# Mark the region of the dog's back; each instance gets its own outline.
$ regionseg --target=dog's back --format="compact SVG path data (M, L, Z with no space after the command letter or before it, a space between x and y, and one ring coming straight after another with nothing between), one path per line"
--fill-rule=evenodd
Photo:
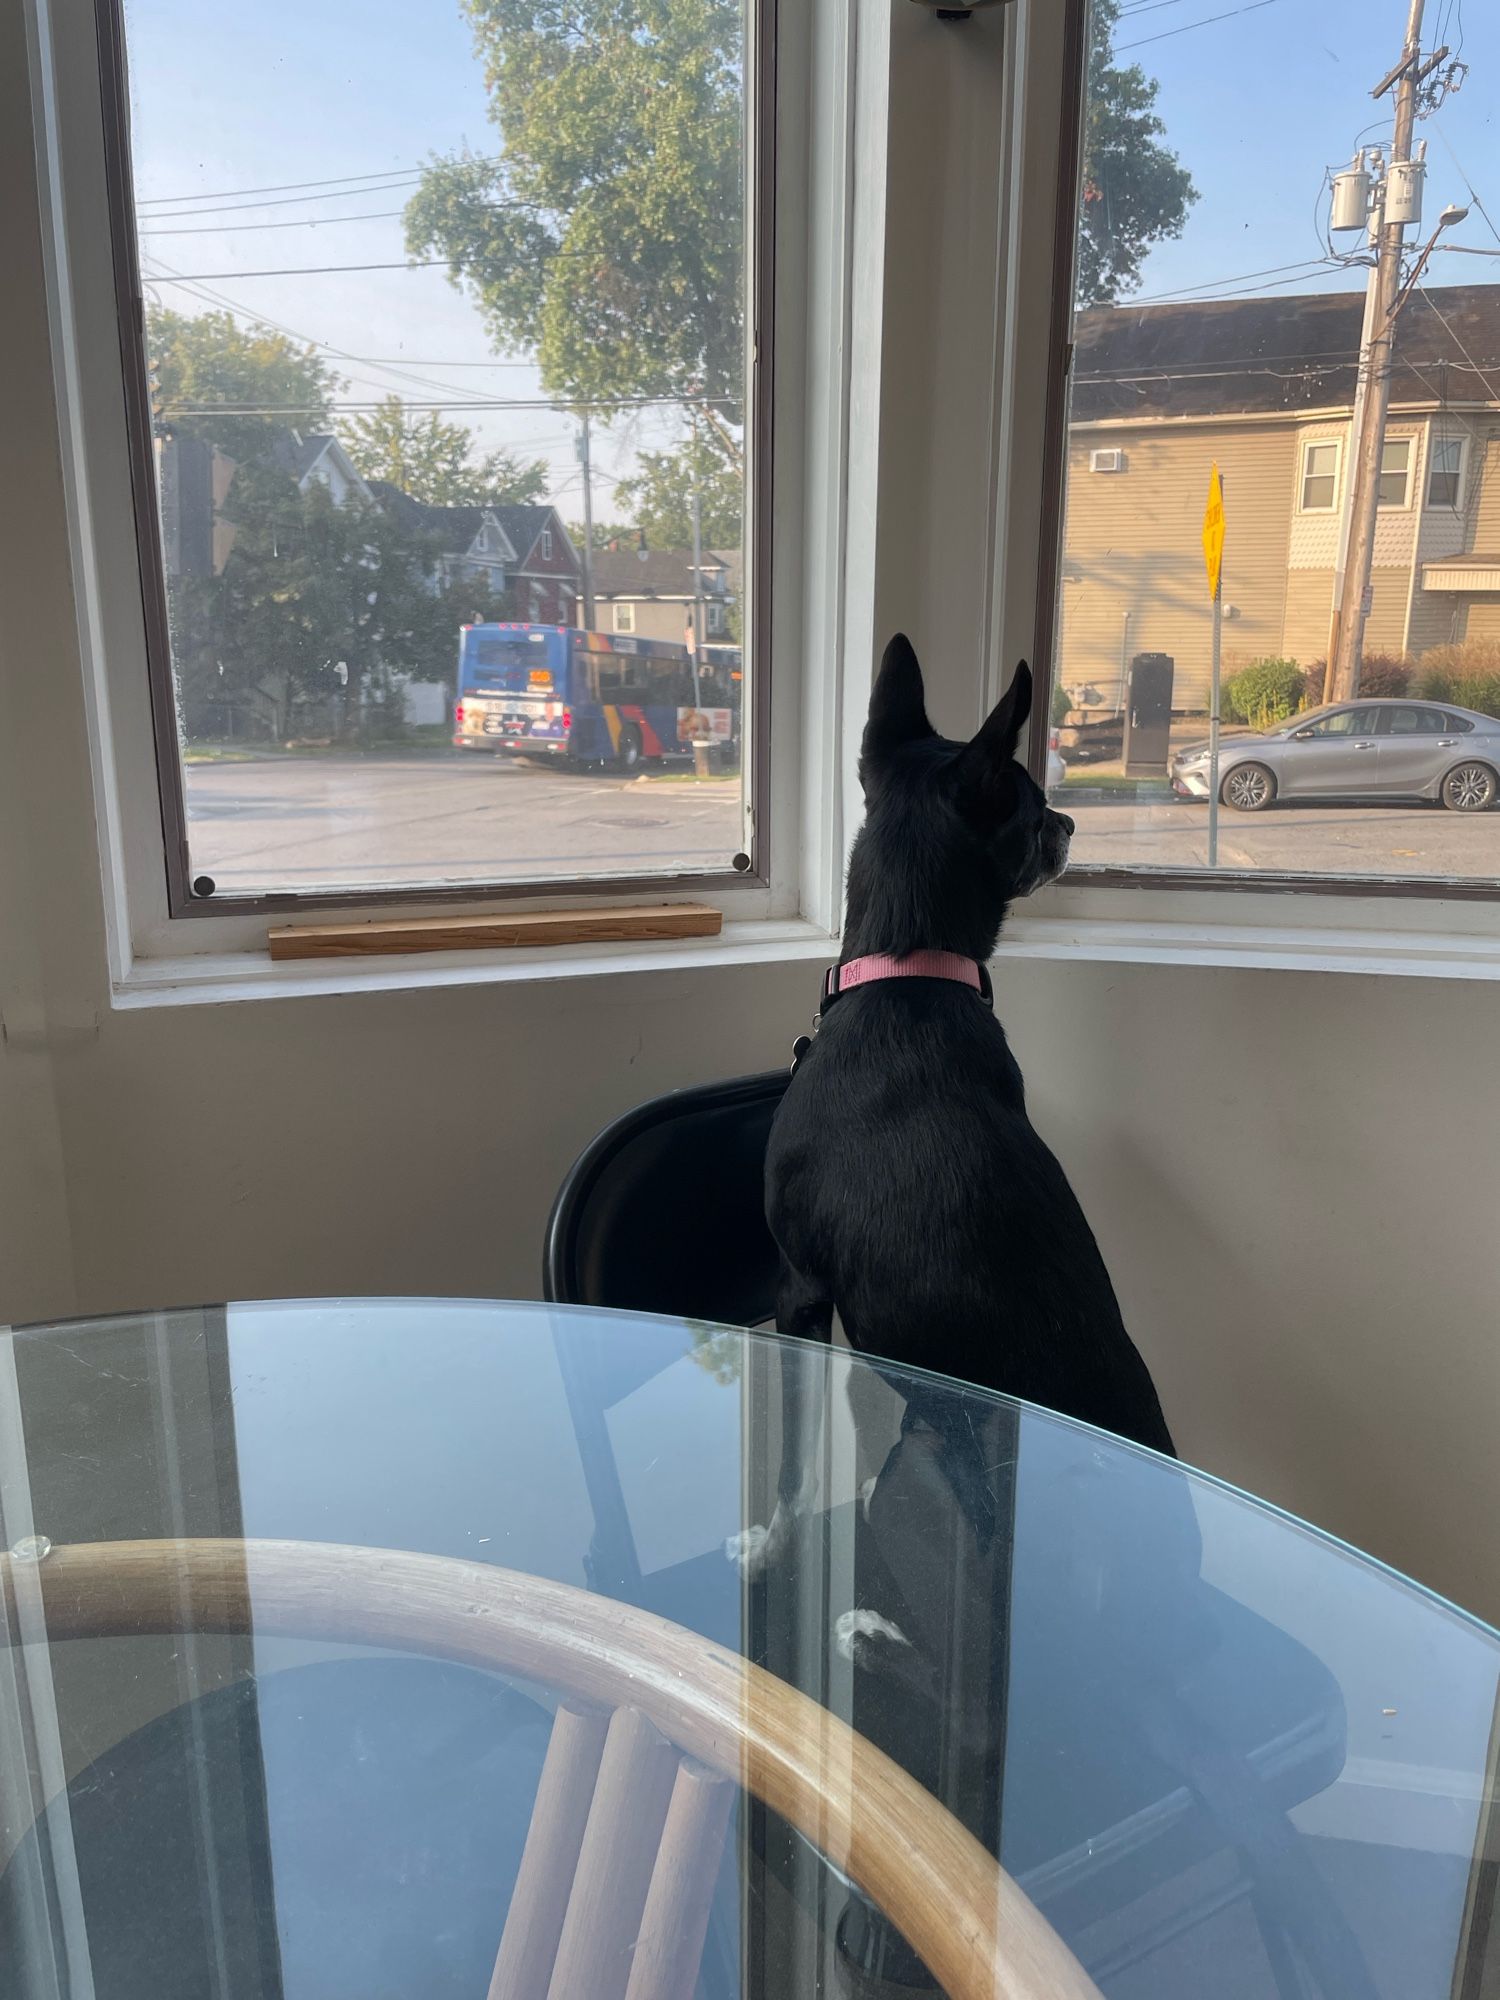
M1037 1402L1160 1450L1173 1448L1150 1377L1127 1333L1094 1238L1062 1170L1027 1118L1022 1077L994 1012L974 990L943 978L905 977L858 987L836 999L790 1086L772 1130L767 1163L767 1213L798 1298L831 1301L855 1347ZM1026 669L972 744L946 742L926 722L919 665L904 638L889 648L872 699L861 766L868 812L851 857L844 958L934 950L988 962L1009 900L1061 872L1070 828L1013 758L1031 695Z

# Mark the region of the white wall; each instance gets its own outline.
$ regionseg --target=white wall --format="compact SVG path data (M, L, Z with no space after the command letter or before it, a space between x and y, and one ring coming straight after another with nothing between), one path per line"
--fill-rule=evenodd
M595 1128L628 1103L677 1083L780 1062L813 1006L817 977L799 965L119 1013L109 1007L82 678L68 619L67 541L53 412L29 395L7 405L7 475L0 488L0 1317L22 1319L236 1295L534 1292L543 1220L558 1175ZM996 990L1028 1077L1035 1116L1076 1180L1186 1456L1312 1518L1490 1616L1500 1618L1500 1459L1492 1440L1500 1393L1496 988L1452 981L1004 960ZM25 199L23 73L16 9L0 18L0 264L15 281L0 339L0 379L37 381L46 343L34 215Z

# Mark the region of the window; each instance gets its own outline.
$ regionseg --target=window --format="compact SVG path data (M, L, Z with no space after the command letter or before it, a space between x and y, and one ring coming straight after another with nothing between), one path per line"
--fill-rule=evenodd
M118 149L112 163L127 336L139 335L136 440L144 549L163 549L146 567L160 781L173 915L516 887L558 879L757 878L756 819L735 744L707 790L666 783L607 816L573 774L540 694L465 681L459 634L473 625L553 621L585 581L552 521L536 537L555 583L513 574L537 501L583 513L583 480L600 522L626 479L704 477L714 492L716 538L745 553L755 601L755 534L741 532L764 440L744 330L765 309L770 107L760 90L769 33L756 0L703 0L661 11L644 0L585 0L563 11L484 0L418 0L391 35L350 40L348 7L317 0L243 41L230 64L213 21L160 0L130 0L113 74ZM562 62L587 116L565 130L531 80ZM652 122L634 113L691 80L692 116ZM382 107L375 124L329 116L327 77L338 74L340 103ZM483 761L525 750L510 784L481 784ZM646 189L679 188L668 227ZM634 605L615 605L615 630L635 631Z
M1378 503L1381 507L1402 508L1408 504L1412 442L1410 438L1387 438L1383 446L1378 491Z
M1299 738L1326 739L1351 738L1376 734L1379 728L1380 711L1372 706L1342 710L1303 725L1297 731Z
M1433 436L1430 441L1427 492L1428 507L1456 510L1459 504L1460 492L1460 478L1463 460L1463 442L1461 438Z
M721 602L711 601L705 607L707 635L712 636L722 636L726 630L726 608Z
M1483 532L1464 517L1465 447L1458 423L1430 413L1460 391L1500 426L1500 382L1474 376L1500 348L1500 284L1464 286L1464 321L1410 287L1392 311L1393 351L1370 533L1354 509L1358 439L1380 405L1358 395L1369 269L1362 230L1325 238L1302 195L1324 183L1324 153L1344 146L1321 117L1282 131L1277 186L1247 208L1237 161L1254 157L1284 63L1273 9L1201 10L1190 34L1159 13L1094 3L1074 77L1081 94L1070 297L1055 301L1049 433L1062 521L1033 655L1050 662L1048 737L1034 743L1035 766L1076 824L1066 891L1114 882L1416 891L1500 898L1500 817L1466 816L1475 799L1433 779L1439 809L1410 801L1392 739L1421 734L1439 763L1449 704L1500 718L1500 682L1490 624ZM1372 90L1394 59L1389 21L1356 9L1339 57ZM1205 516L1215 467L1222 482L1224 536L1217 620L1205 570ZM1390 157L1394 92L1374 101L1375 128L1345 138ZM1447 158L1428 165L1431 214L1466 196ZM1013 535L1005 585L1025 576L1027 548ZM1119 453L1128 480L1091 476Z
M1339 448L1337 441L1310 442L1304 446L1301 508L1303 512L1331 511L1337 503Z
M1386 722L1387 733L1393 736L1418 735L1442 735L1451 729L1451 718L1439 709L1423 706L1396 706L1388 711Z

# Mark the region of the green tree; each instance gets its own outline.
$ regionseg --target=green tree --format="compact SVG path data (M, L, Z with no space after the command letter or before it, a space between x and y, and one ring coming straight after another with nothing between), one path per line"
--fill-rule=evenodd
M702 543L705 548L732 549L740 546L743 528L743 474L719 433L704 427L678 448L668 451L644 451L638 454L639 472L617 484L614 499L654 547L691 548L693 488L697 480Z
M436 411L411 412L397 394L384 397L375 409L350 418L341 428L341 437L356 467L365 478L388 481L416 500L431 505L473 505L538 502L545 498L550 478L545 461L526 462L504 449L476 458L472 431L463 424L444 420Z
M1197 191L1174 154L1158 141L1167 129L1154 109L1159 87L1138 64L1116 67L1111 53L1121 0L1093 0L1093 21L1086 85L1081 211L1076 280L1077 299L1083 305L1113 302L1139 285L1141 265L1153 244L1180 236Z
M500 147L494 157L463 153L433 162L405 212L408 251L447 258L452 278L478 299L497 347L534 353L548 392L581 406L645 396L699 399L719 422L736 420L743 391L743 81L741 0L463 0L483 66Z
M241 327L230 313L214 311L192 316L157 307L147 315L147 343L153 381L153 398L159 427L177 436L205 438L237 462L258 455L290 429L313 432L330 426L332 398L341 384L314 349L261 326Z

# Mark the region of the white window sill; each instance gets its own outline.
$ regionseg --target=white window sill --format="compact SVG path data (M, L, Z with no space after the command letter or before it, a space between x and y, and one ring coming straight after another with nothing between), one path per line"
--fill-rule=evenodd
M717 938L632 944L586 945L275 963L259 952L137 960L113 985L112 1004L118 1010L190 1005L223 1005L249 1001L442 988L480 984L541 983L626 974L798 961L827 962L837 951L836 941L825 929L801 919L767 919L727 923Z
M1069 917L1047 914L1011 918L1002 937L997 959L1087 960L1118 963L1400 976L1434 979L1500 981L1500 937L1431 929L1356 928L1341 924L1295 926L1149 918Z
M601 947L596 945L274 964L257 952L138 961L113 988L113 1006L120 1010L483 985L554 982L641 973L786 963L824 963L837 955L838 937L804 919L765 919L727 923L718 938ZM1053 892L1035 912L1013 913L1002 938L996 963L1020 960L1390 975L1418 978L1500 981L1500 934L1452 929L1407 922L1355 927L1348 922L1350 906L1302 903L1298 924L1222 920L1230 899L1219 894L1213 921L1198 916L1203 898L1185 893L1175 900L1183 914L1066 912L1066 899ZM1426 905L1441 922L1442 906ZM1472 920L1476 905L1461 906Z

